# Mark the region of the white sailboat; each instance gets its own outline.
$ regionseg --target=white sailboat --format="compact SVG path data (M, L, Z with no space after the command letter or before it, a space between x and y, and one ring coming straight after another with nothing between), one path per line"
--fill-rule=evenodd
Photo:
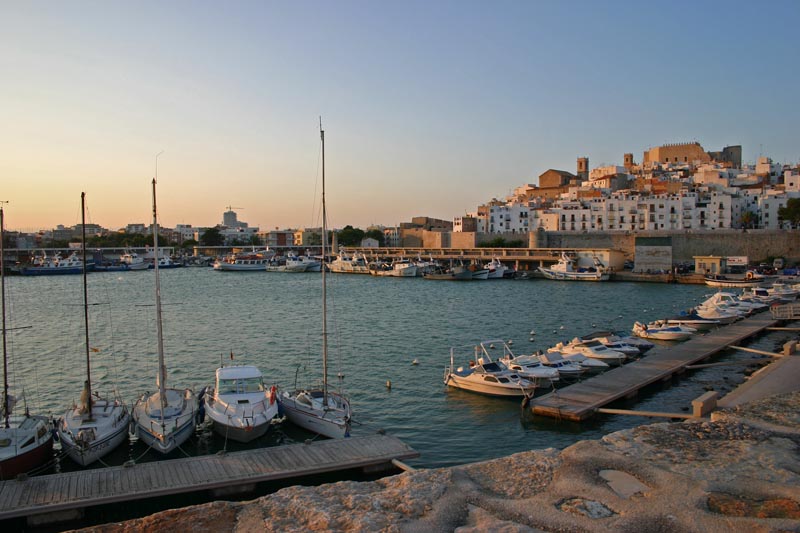
M5 480L12 479L19 475L30 471L45 464L52 456L53 437L48 417L30 415L26 407L22 415L11 415L16 399L9 394L7 341L6 310L4 247L4 217L3 208L0 203L0 281L2 305L2 336L4 381L2 405L0 406L3 425L0 430L0 479Z
M322 387L299 389L283 392L279 397L282 410L291 422L307 430L332 438L340 438L349 436L352 412L349 400L340 394L329 390L327 380L328 341L327 336L327 307L326 268L321 271L322 285L322 368L323 372ZM327 228L325 194L325 179L324 134L320 122L320 132L322 147L322 255L325 258L327 242Z
M147 445L164 454L171 452L190 437L194 429L198 406L198 399L191 389L167 389L166 384L167 373L164 358L159 269L159 261L154 261L156 315L156 325L158 356L157 391L151 394L147 393L143 394L134 406L133 415L135 426L134 433ZM152 180L153 197L153 221L154 257L158 257L158 229L156 199L156 178Z
M92 388L88 319L88 301L86 267L85 226L85 193L81 193L82 221L82 239L81 248L83 259L83 283L84 329L86 360L86 378L79 404L70 407L59 422L57 429L62 448L72 460L84 466L88 465L106 455L127 439L130 415L126 405L119 398L105 399L99 396Z

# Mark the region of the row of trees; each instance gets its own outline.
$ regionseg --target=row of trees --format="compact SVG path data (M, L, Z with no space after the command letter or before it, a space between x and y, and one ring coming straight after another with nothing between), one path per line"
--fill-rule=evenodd
M87 239L87 246L93 248L117 248L130 247L141 248L152 244L152 235L131 233L113 233L102 236L93 236ZM360 246L362 240L367 237L375 239L382 245L384 244L384 235L382 231L375 229L367 231L348 225L337 233L337 241L340 245L349 246ZM193 239L184 240L179 244L179 248L190 248L197 245L204 246L225 246L225 237L217 226L206 230L200 237L199 242ZM233 240L232 245L250 245L259 246L264 244L258 236L253 235L251 238ZM73 238L69 240L53 240L48 245L55 248L68 247L69 242L76 242L80 239ZM321 245L321 234L310 234L307 244L313 246ZM159 235L159 246L167 246L171 245L163 235ZM7 236L7 248L12 248L16 245L11 242L10 236ZM333 233L331 230L328 237L328 244L332 243Z

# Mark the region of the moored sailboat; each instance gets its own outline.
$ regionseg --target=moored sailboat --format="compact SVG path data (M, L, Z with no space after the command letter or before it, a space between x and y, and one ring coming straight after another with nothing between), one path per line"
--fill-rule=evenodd
M328 389L328 372L327 293L326 276L326 268L321 271L322 287L322 387L297 388L293 391L284 391L279 397L281 408L291 422L307 430L332 438L349 437L352 413L349 400L341 394ZM327 245L327 222L325 196L325 166L324 133L320 125L322 160L322 257L325 257Z
M11 415L16 399L9 394L7 338L6 315L6 304L4 251L4 216L2 204L0 206L0 298L2 302L2 337L3 359L3 396L1 406L2 426L0 430L0 479L7 480L28 472L45 464L52 456L53 437L48 417L31 415L26 407L23 415Z
M79 403L69 408L59 422L57 429L62 448L73 461L85 466L108 454L126 439L130 422L130 415L125 404L118 397L112 400L103 398L93 391L91 375L91 350L89 345L87 280L86 276L85 193L81 193L82 222L82 236L81 247L84 267L83 272L84 338L86 360L86 379Z
M167 389L166 384L167 373L164 358L159 269L161 268L158 260L154 264L157 344L158 354L157 391L152 394L146 393L141 396L134 406L133 415L135 426L134 432L144 443L162 453L166 454L178 447L190 437L194 429L198 406L198 399L191 389ZM156 199L156 178L152 180L153 201L153 221L154 257L158 257L158 229Z

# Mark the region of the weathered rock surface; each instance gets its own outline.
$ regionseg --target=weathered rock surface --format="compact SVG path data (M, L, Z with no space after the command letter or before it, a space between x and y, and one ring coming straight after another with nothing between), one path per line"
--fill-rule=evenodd
M165 529L224 532L275 531L429 532L448 531L467 533L488 531L509 532L725 532L800 532L800 392L774 397L730 411L714 413L712 420L652 424L608 435L599 441L582 441L559 452L553 449L525 452L494 460L451 468L414 471L368 483L343 482L314 487L293 486L250 502L236 503L221 502L165 512L120 524L110 524L87 529L96 532L160 531Z

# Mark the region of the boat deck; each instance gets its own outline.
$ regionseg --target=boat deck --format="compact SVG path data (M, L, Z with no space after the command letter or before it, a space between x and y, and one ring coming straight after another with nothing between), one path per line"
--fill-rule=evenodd
M769 312L764 312L672 346L656 346L644 357L638 361L609 370L599 375L532 400L531 405L534 414L575 421L581 421L591 417L600 408L616 400L634 395L642 388L653 383L670 379L672 375L683 372L687 366L708 358L725 349L759 333L776 324L778 320Z
M0 520L18 517L54 513L112 503L207 490L252 486L259 482L280 480L350 469L377 467L399 460L418 457L419 453L395 437L383 435L315 441L309 443L257 449L231 453L143 463L128 467L120 466L32 477L22 480L0 481Z

